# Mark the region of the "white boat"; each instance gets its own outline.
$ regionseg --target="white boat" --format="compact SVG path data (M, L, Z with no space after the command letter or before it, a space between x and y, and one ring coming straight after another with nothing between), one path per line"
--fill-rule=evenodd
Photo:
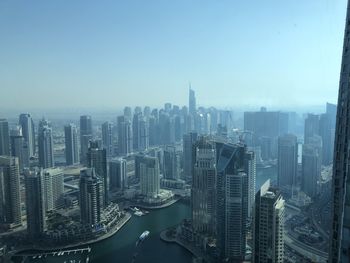
M146 215L141 211L136 211L135 210L134 215L141 217L140 216Z

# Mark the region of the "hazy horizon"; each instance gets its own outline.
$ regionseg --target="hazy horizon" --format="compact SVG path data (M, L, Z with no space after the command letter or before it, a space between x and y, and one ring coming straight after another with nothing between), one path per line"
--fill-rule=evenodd
M196 91L198 104L208 106L224 106L264 105L268 107L320 105L327 100L335 104L337 100L346 6L346 0L279 1L273 0L255 3L253 9L250 3L195 1L176 1L164 3L159 0L124 2L107 1L104 5L84 1L68 2L51 2L39 1L34 3L6 1L0 2L0 33L2 37L0 53L0 87L6 94L0 97L1 109L42 108L47 109L121 107L128 105L161 105L167 101L181 105L187 104L189 81Z

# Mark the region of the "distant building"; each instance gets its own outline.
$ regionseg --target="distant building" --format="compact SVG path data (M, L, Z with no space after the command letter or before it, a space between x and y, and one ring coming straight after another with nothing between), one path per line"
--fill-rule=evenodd
M64 127L65 137L65 149L66 163L67 165L71 165L78 164L80 161L78 141L78 134L76 126L73 124L69 124Z
M318 181L320 180L321 176L322 151L322 140L320 136L315 135L315 136L309 138L309 143L303 145L302 164L302 189L308 196L312 198L316 197L318 190Z
M87 168L80 171L80 180L79 184L80 194L79 205L80 203L81 220L83 224L94 225L98 224L101 220L101 215L103 207L103 183L99 176L96 175L94 168Z
M81 150L80 162L83 164L87 164L87 154L89 145L89 141L93 139L92 123L92 119L91 116L87 115L82 115L84 116L80 116L80 152Z
M88 167L93 168L94 168L95 172L100 178L102 180L103 186L103 202L104 206L107 206L109 197L108 198L109 188L108 183L107 162L107 158L106 149L104 149L100 148L98 142L96 141L90 141L90 143L87 155L87 161Z
M11 156L17 157L19 161L19 166L21 171L24 167L29 167L29 154L28 150L27 145L22 134L22 130L21 126L17 126L15 129L11 130L10 135L11 152Z
M326 165L330 165L333 161L333 157L334 137L333 135L334 131L334 127L332 127L332 121L330 115L326 114L322 114L320 115L319 126L319 133L317 133L321 136L322 140L322 164L328 166Z
M248 151L246 152L245 161L245 172L247 173L248 179L248 218L252 217L253 206L255 201L255 197L256 189L255 191L256 183L256 156L254 152L252 151Z
M113 156L114 149L113 148L113 124L110 122L104 122L102 125L102 146L105 150L106 148L107 156L109 157Z
M164 157L163 156L164 164L164 171L163 175L165 179L176 180L181 179L179 178L180 172L180 159L175 146L166 146L163 153Z
M131 122L130 121L127 117L123 116L119 116L118 119L118 151L119 155L124 156L130 154L133 150L133 143Z
M307 118L305 119L304 132L304 142L306 145L309 141L309 138L319 134L319 127L320 123L319 115L313 114L308 114Z
M0 223L9 227L21 225L21 209L20 186L19 163L17 157L4 156L0 156Z
M140 169L140 180L141 194L149 198L157 198L160 188L160 178L159 163L157 158L155 157L144 156L140 161L139 165Z
M270 187L270 181L268 180L260 189L256 195L255 200L255 206L253 220L253 263L283 263L284 261L284 201L279 191L275 188Z
M118 159L114 159L110 161L109 162L109 183L110 181L109 188L111 190L116 190L114 189L123 190L127 187L127 163L125 159L119 158Z
M38 139L39 159L39 163L40 167L45 168L49 168L54 167L55 163L54 161L53 144L53 140L52 129L49 122L47 120L43 119L39 122Z
M43 236L47 226L46 221L45 196L45 187L44 176L42 170L32 171L26 170L25 174L26 202L27 224L27 232L30 239L35 240Z
M277 170L278 168L277 181L278 187L282 189L286 189L291 192L296 185L297 172L298 158L298 149L297 136L290 134L289 134L278 137L278 157Z
M63 206L64 184L64 175L62 169L58 168L49 168L42 171L43 177L44 190L45 206L46 211L53 211L58 209L62 207Z
M0 155L10 155L10 144L9 129L9 125L7 120L5 119L0 119Z
M28 151L28 156L31 157L35 155L35 144L36 146L35 139L35 129L33 120L30 114L26 113L22 113L24 114L20 114L19 119L19 124L22 128L22 132Z
M193 89L192 90L190 85L189 92L189 113L192 115L196 113L196 101L195 92Z

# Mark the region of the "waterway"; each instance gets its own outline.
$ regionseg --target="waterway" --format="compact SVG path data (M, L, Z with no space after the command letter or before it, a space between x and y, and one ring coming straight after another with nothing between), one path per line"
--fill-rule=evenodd
M190 218L190 204L180 201L169 207L157 210L153 210L147 215L140 217L133 216L125 226L112 237L104 241L91 245L92 251L90 254L90 262L97 263L97 262L112 263L124 263L132 262L133 254L138 253L134 262L150 262L155 263L159 262L176 263L178 262L189 263L193 260L192 256L189 252L175 244L169 244L161 241L159 235L161 231L167 228L179 224L185 218ZM276 180L276 167L257 170L256 189L258 190L265 181L270 178L272 182ZM56 263L61 262L71 262L73 256L57 256L39 260L34 258L26 261L33 262L37 263L42 262ZM143 242L137 249L135 246L136 242L141 233L146 230L150 230L150 237Z

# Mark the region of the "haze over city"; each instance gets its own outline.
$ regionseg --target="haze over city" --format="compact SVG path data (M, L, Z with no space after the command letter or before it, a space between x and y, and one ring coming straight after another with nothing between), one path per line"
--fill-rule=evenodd
M328 101L336 104L339 78L342 42L346 5L346 0L279 1L275 0L261 1L106 1L102 3L81 1L41 1L29 2L0 1L0 90L6 90L6 95L0 97L1 109L20 109L117 108L140 105L160 106L166 101L181 105L186 103L189 83L195 88L201 106L229 107L238 106L267 106L272 108L299 106L319 106Z

